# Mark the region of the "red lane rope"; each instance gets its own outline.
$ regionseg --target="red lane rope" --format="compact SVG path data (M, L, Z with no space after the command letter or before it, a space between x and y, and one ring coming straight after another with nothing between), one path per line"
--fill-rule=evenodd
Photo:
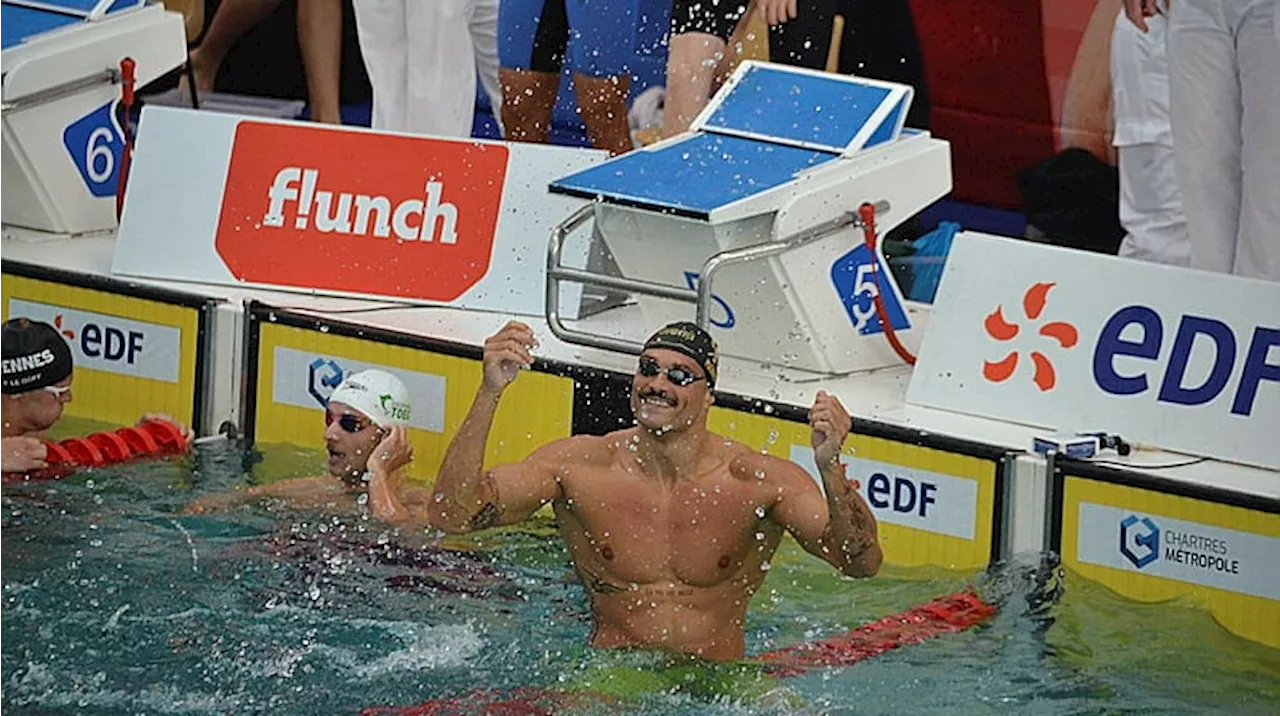
M861 626L846 633L761 654L756 659L771 666L770 672L778 676L793 676L813 667L849 665L907 645L916 644L942 635L960 632L985 621L998 611L971 592L958 592Z
M777 677L788 677L802 674L812 668L850 665L900 647L920 643L929 639L966 630L991 618L998 610L968 590L949 595L863 625L845 633L759 654L754 660L763 663L770 674ZM563 708L592 699L608 699L602 695L565 693L534 687L523 687L512 690L477 690L460 697L443 697L406 707L368 707L361 712L362 716L459 716L467 714L495 714L503 716L542 716L556 713Z
M134 459L160 457L184 452L187 447L186 437L176 425L167 421L151 420L136 426L122 428L116 431L97 433L84 437L69 438L58 443L46 442L46 458L47 468L29 473L3 473L0 480L4 484L61 478L83 467L98 467Z

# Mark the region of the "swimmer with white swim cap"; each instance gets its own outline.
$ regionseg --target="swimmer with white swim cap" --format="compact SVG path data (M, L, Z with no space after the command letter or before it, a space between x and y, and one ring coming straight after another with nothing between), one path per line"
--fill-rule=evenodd
M194 513L229 507L261 497L283 498L300 506L340 508L354 503L360 494L368 493L368 505L374 517L393 524L409 521L412 508L425 503L431 494L423 488L405 484L402 469L412 461L413 451L406 432L413 411L407 388L401 380L387 371L369 369L347 376L328 398L325 415L325 440L328 472L325 476L285 480L236 492L206 496L194 502L188 509Z

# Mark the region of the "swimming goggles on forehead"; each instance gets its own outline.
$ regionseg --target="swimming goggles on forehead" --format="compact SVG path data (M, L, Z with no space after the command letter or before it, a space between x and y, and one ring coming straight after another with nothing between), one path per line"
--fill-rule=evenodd
M72 390L71 386L59 386L54 385L43 387L43 390L52 394L58 398L61 398Z
M704 380L706 376L697 376L691 371L681 366L672 366L665 369L661 368L656 360L648 356L641 356L639 360L639 374L646 377L653 377L665 372L668 380L675 385L682 387L687 386L697 381Z
M372 421L363 420L354 414L346 413L338 416L326 411L325 416L325 425L328 426L337 421L341 429L346 432L354 434L368 427Z

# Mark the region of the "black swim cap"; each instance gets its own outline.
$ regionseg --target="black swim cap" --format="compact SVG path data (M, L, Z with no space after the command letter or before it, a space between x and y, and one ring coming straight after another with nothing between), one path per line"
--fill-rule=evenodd
M67 343L55 328L47 323L31 321L25 318L13 318L2 325L2 382L3 394L13 395L32 391L57 384L72 374L73 362L71 351Z
M677 351L695 360L704 370L709 387L714 387L717 378L718 346L708 332L691 322L677 322L665 326L652 335L644 345L644 349L661 348Z

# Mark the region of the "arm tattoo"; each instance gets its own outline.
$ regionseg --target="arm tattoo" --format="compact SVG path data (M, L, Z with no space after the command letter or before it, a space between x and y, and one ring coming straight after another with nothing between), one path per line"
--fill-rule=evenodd
M478 513L473 516L469 521L470 528L474 530L486 529L497 525L499 520L500 513L498 507L492 502L486 502Z
M500 510L497 505L497 490L491 472L487 472L482 475L479 493L482 498L488 498L478 512L472 516L469 522L470 529L477 530L491 528L498 524L500 516Z

